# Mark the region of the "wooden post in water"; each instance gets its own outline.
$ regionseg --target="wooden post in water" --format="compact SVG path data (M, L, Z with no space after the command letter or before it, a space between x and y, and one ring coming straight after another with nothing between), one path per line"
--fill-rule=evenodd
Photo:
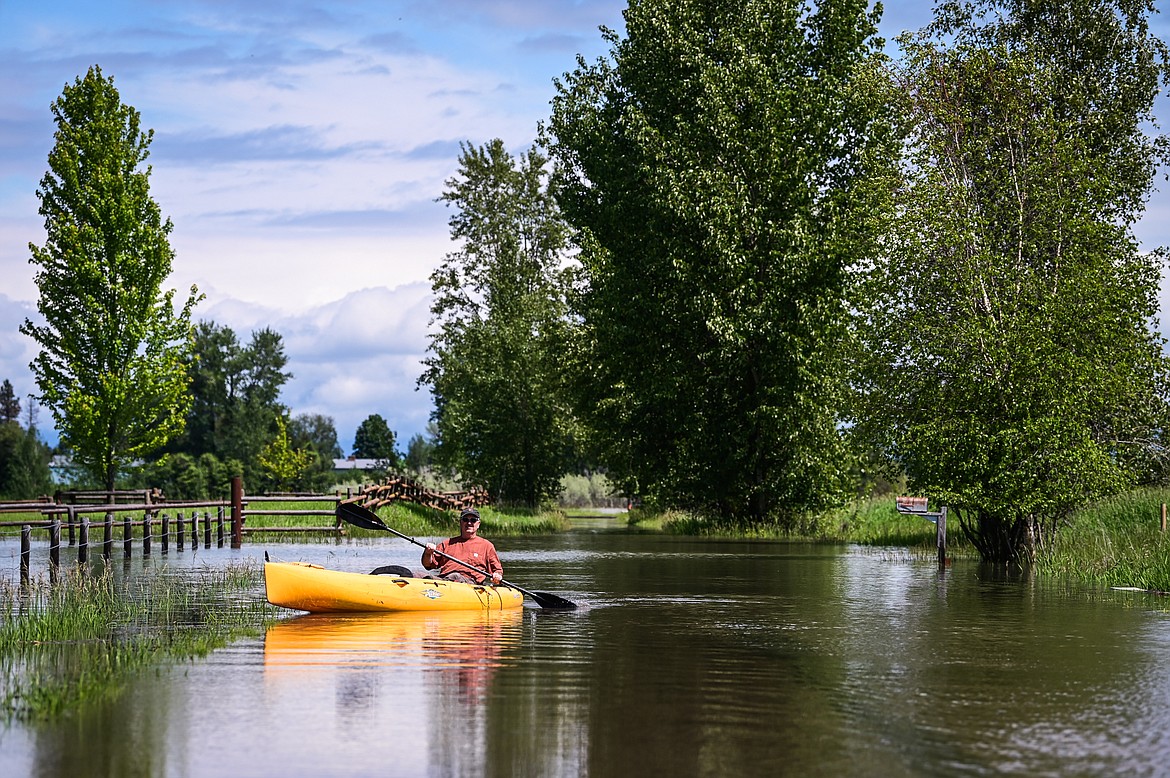
M124 513L123 524L123 535L124 557L129 558L132 552L132 522L130 513Z
M27 582L29 578L30 568L31 538L31 526L25 523L21 528L20 555L20 576L22 582Z
M217 547L221 549L224 545L225 537L224 509L222 505L217 508Z
M197 550L199 543L199 537L197 524L198 522L198 512L192 509L191 516L191 541L192 549Z
M75 526L76 518L73 507L71 505L67 510L68 542L70 546L74 546L76 542L75 535Z
M184 548L184 531L183 516L181 511L177 511L176 516L176 543L178 552L183 552Z
M937 535L938 563L940 571L945 570L946 562L946 531L947 509L946 505L942 507L937 520Z
M152 512L148 509L144 511L143 524L143 557L150 556L151 550L152 520Z
M231 548L238 549L242 547L243 499L242 477L236 476L231 478L231 515L232 533Z
M50 566L51 574L55 574L56 570L59 566L60 562L60 557L61 523L58 516L54 515L50 525Z
M163 513L161 516L161 542L162 546L161 551L162 555L167 555L169 550L169 514Z
M89 529L90 523L87 516L83 516L80 523L80 534L78 552L78 564L86 564L88 560Z
M113 520L114 516L113 512L106 512L103 524L104 535L103 538L103 556L108 559L112 554L113 532Z
M206 509L203 514L204 526L204 545L205 549L211 549L212 525L210 514Z

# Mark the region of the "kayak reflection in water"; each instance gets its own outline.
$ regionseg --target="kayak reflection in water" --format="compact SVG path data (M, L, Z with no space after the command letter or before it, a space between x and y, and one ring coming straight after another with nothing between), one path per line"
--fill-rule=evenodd
M493 543L477 535L480 524L480 514L475 508L469 508L462 511L460 517L460 535L436 544L427 542L420 561L426 570L437 570L438 577L453 581L476 584L485 583L479 574L453 560L437 555L436 551L491 573L491 583L499 584L502 579L503 569Z

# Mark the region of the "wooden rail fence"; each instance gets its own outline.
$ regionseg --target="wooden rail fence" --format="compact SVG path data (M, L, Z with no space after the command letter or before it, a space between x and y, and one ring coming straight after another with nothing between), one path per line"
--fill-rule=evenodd
M55 577L59 565L62 529L66 532L68 546L77 546L77 563L88 562L91 531L102 530L102 555L108 559L113 553L115 524L121 524L124 556L131 557L135 528L139 529L143 556L150 556L156 541L162 554L168 554L173 540L176 551L183 552L188 539L194 551L202 541L204 548L212 548L213 536L217 547L223 547L230 535L231 548L241 548L244 533L327 533L344 536L346 527L336 516L336 503L354 497L352 489L332 495L308 494L277 494L244 496L241 478L233 478L230 500L169 502L156 490L122 491L112 497L106 492L57 493L58 499L68 495L67 502L46 499L0 502L0 514L15 512L39 512L47 517L40 521L0 521L0 527L21 527L21 578L28 579L31 551L31 538L33 529L47 530L49 537L50 575ZM456 510L490 503L487 491L478 488L465 492L436 492L408 479L392 476L381 483L364 486L357 493L362 503L372 508L398 501L409 501L440 510ZM319 516L334 519L326 526L244 526L249 516ZM332 508L299 509L251 507L279 502L334 503ZM90 514L105 514L101 522L90 521ZM104 504L94 497L100 494L106 498ZM140 502L124 501L135 496ZM130 515L141 512L141 520Z

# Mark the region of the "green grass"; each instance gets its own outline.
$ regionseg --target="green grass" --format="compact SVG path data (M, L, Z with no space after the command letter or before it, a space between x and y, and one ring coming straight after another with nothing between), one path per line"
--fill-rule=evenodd
M637 529L698 536L779 539L832 543L853 543L876 546L897 546L934 555L937 547L936 525L920 516L896 512L894 498L890 496L857 501L837 510L803 517L790 530L775 524L722 523L691 513L675 511L661 512L639 509L627 514L630 525ZM975 552L953 525L948 531L948 554L966 556Z
M1170 502L1170 489L1142 489L1105 499L1078 511L1067 526L1061 528L1049 544L1039 551L1036 567L1044 573L1107 586L1134 587L1153 591L1170 592L1170 532L1162 533L1160 524L1161 504Z
M123 581L115 577L109 567L97 575L82 567L66 571L55 583L38 578L24 584L0 585L0 713L4 718L37 719L51 718L87 702L114 694L129 676L161 660L202 656L240 636L258 634L277 618L277 610L259 598L237 597L240 591L253 590L260 585L261 571L257 563L243 563L204 573L192 582L186 575L182 586L174 586L174 576L157 570Z

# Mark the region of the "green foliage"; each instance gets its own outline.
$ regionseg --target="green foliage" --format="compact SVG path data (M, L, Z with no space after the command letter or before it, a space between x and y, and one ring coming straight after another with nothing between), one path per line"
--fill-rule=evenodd
M1026 560L1077 506L1163 472L1161 430L1166 428L1167 368L1161 337L1151 331L1163 255L1140 253L1131 229L1149 193L1158 144L1144 134L1165 68L1165 46L1147 33L1145 4L1097 1L1073 4L988 1L940 4L935 23L918 35L903 37L904 58L894 75L910 137L910 154L896 201L899 225L876 263L862 308L857 434L868 450L881 451L908 474L912 489L948 504L986 560Z
M312 452L314 460L303 476L297 489L305 491L323 492L335 485L336 477L333 468L333 460L342 456L333 418L318 414L299 414L290 421L289 434L292 446Z
M276 436L278 419L287 415L287 409L279 401L280 391L292 374L283 371L287 361L281 335L268 327L254 331L248 344L241 345L232 329L207 321L196 324L189 363L192 399L185 434L169 447L170 452L183 453L196 458L212 453L219 461L235 461L243 464L245 483L260 483L265 476L258 464L259 454ZM322 446L329 447L328 425L308 419L293 424L293 434L315 439ZM304 448L308 441L298 443ZM336 445L334 430L332 445Z
M405 467L412 473L420 473L431 466L435 446L433 442L420 434L415 434L408 442L406 454L404 458Z
M285 421L281 416L277 418L277 436L266 446L257 459L263 478L261 482L262 487L269 490L282 491L297 488L303 480L305 475L315 462L315 455L311 450L294 448L289 438Z
M458 170L441 199L458 209L450 219L452 237L462 248L448 255L431 277L435 297L431 310L438 329L432 337L421 383L431 385L438 433L436 463L458 472L471 483L483 484L498 501L534 507L557 493L567 457L572 448L575 424L567 409L561 360L566 336L566 281L560 269L566 244L566 229L544 182L545 158L533 148L515 160L497 138L483 147L463 146Z
M580 64L557 85L550 128L557 200L579 235L582 287L574 305L584 324L572 355L581 413L588 415L607 471L624 492L746 523L797 521L800 513L840 503L847 493L850 468L838 423L843 390L847 271L871 249L879 203L869 181L892 160L897 145L870 84L881 58L874 20L861 0L825 0L816 5L758 0L727 2L641 0L625 11L626 39L607 30L611 58Z
M232 477L242 475L243 465L235 460L221 461L214 454L204 453L197 457L184 453L166 454L157 460L144 464L131 480L132 486L159 488L169 499L194 500L227 499L230 495L230 482Z
M174 290L160 291L171 270L173 254L167 238L172 228L149 193L149 165L143 170L153 132L141 132L139 112L122 103L112 81L95 66L65 89L52 106L56 140L37 193L46 232L45 246L30 245L39 293L38 309L44 324L25 320L20 331L36 340L42 349L30 366L64 444L71 448L75 460L111 489L121 464L152 453L181 430L189 403L187 363L191 310L199 298L194 286L180 312L174 312Z
M396 448L396 436L382 416L378 414L372 414L360 423L355 433L353 448L353 456L360 458L366 458L384 461L388 467L398 468L400 456Z
M625 507L627 499L615 493L613 486L607 477L599 472L588 474L567 474L561 478L561 491L557 502L562 507Z
M51 455L50 448L39 439L35 429L24 430L15 421L0 421L0 499L30 499L52 493L53 487L48 465Z

